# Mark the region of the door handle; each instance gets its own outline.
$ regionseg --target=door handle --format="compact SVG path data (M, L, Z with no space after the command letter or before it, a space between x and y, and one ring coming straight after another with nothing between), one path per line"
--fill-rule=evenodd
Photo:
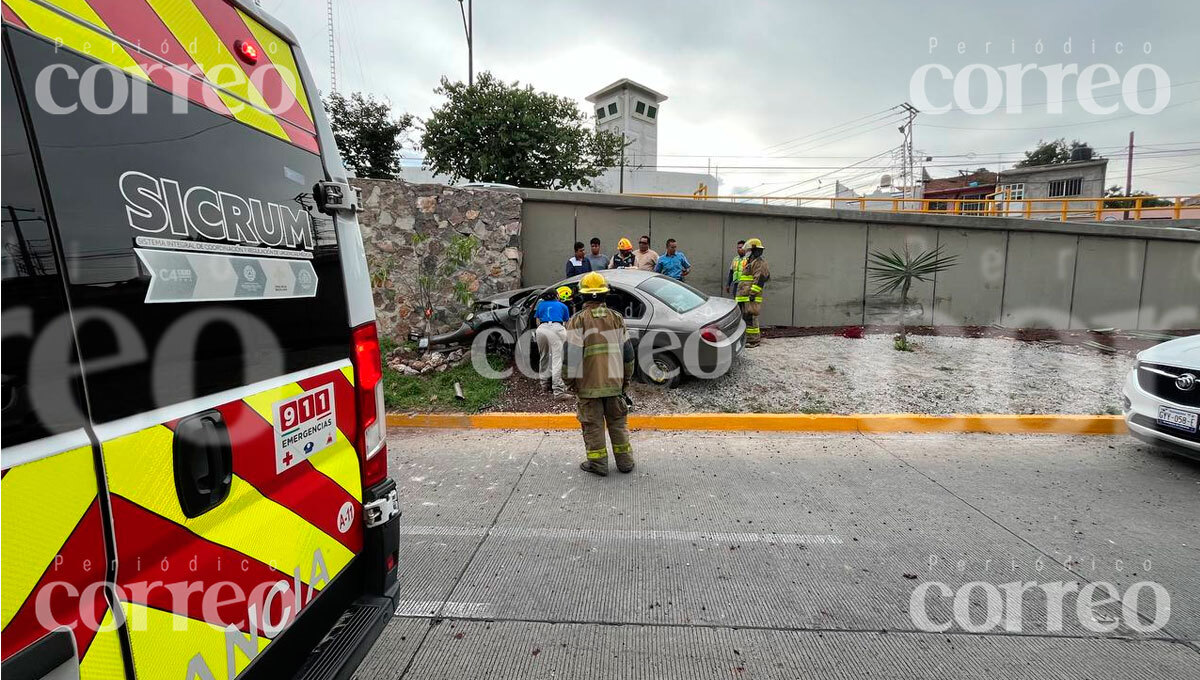
M217 410L210 410L184 418L177 423L173 440L174 472L178 500L185 516L195 518L220 505L228 497L232 479L232 448L227 428L222 415Z

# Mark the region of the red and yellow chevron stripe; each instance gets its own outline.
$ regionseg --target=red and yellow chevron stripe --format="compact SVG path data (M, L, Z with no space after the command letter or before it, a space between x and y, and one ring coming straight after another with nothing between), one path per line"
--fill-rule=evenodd
M218 405L232 442L233 478L229 495L221 504L196 518L187 518L180 509L175 482L174 419L101 442L116 546L116 582L138 678L184 678L197 659L220 672L227 667L231 635L237 636L234 666L240 671L285 628L363 550L362 495L358 454L351 440L355 418L353 374L348 361L343 367ZM2 476L2 591L3 653L5 659L49 632L38 616L38 599L46 601L55 620L74 629L84 679L123 677L122 651L103 590L87 586L105 581L111 556L107 555L93 450L86 446L13 467ZM333 443L303 462L276 473L273 404L303 392L332 384L338 432ZM355 520L348 525L338 519L348 505ZM71 583L74 595L60 586Z
M183 677L197 653L211 669L225 669L227 627L232 626L245 644L263 649L362 549L362 495L358 455L349 435L354 416L352 373L347 367L256 393L215 407L223 415L233 447L233 477L229 495L221 504L197 518L187 518L179 507L174 483L173 420L102 442L116 536L119 585L124 596L134 663L140 677ZM339 430L333 444L283 472L276 474L273 405L294 395L332 383ZM345 532L338 527L338 514L348 502L357 521ZM154 582L190 584L186 591L145 587ZM239 657L241 666L251 659Z
M311 107L290 44L244 12L223 0L3 0L3 21L32 31L62 46L108 64L215 111L312 152L320 152ZM249 65L236 56L237 40L258 45L259 60Z
M107 561L92 448L87 445L8 469L0 482L0 516L4 517L0 540L0 569L3 576L0 597L3 631L1 657L6 659L49 632L39 619L38 604L43 601L42 617L48 614L56 623L72 627L81 664L82 679L119 677L124 673L117 634L111 626L112 618L103 591L97 586L106 580Z

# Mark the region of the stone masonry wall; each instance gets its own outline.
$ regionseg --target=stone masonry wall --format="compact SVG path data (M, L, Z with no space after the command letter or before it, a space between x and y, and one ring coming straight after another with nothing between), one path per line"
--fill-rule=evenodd
M521 287L521 261L520 240L522 199L514 192L490 189L466 189L433 184L411 184L403 181L353 179L352 184L361 189L363 211L359 216L381 334L402 343L411 331L438 333L457 327L476 299ZM426 308L433 310L426 322Z

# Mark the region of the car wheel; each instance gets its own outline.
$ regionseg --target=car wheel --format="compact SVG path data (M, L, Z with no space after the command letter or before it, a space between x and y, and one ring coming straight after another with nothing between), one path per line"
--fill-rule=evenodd
M677 386L682 378L679 361L672 354L665 352L655 353L652 365L642 373L645 382L655 386L669 389Z

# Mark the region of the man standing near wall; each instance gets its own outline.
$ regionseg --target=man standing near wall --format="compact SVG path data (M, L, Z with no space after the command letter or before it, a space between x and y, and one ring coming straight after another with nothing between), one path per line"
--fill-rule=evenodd
M638 249L634 254L637 269L651 272L655 271L655 267L659 257L658 253L650 248L650 240L649 236L645 235L639 238Z
M568 259L565 266L565 277L570 277L586 273L592 271L591 262L584 254L584 244L578 241L574 243L574 256Z
M690 273L691 265L683 251L677 251L677 241L672 238L666 241L666 252L658 258L655 268L656 272L664 274L681 282Z
M724 290L727 295L736 295L736 291L739 283L739 277L746 253L744 248L745 240L739 240L736 245L736 253L731 261Z
M759 238L749 238L744 244L749 253L746 257L738 277L739 281L736 299L743 312L743 317L746 323L747 347L757 347L761 341L761 332L758 319L761 309L763 289L770 277L768 264L763 257L764 247Z
M593 237L590 241L590 253L588 256L591 266L591 271L598 271L608 268L609 259L607 255L603 254L601 250L601 240L597 237Z

